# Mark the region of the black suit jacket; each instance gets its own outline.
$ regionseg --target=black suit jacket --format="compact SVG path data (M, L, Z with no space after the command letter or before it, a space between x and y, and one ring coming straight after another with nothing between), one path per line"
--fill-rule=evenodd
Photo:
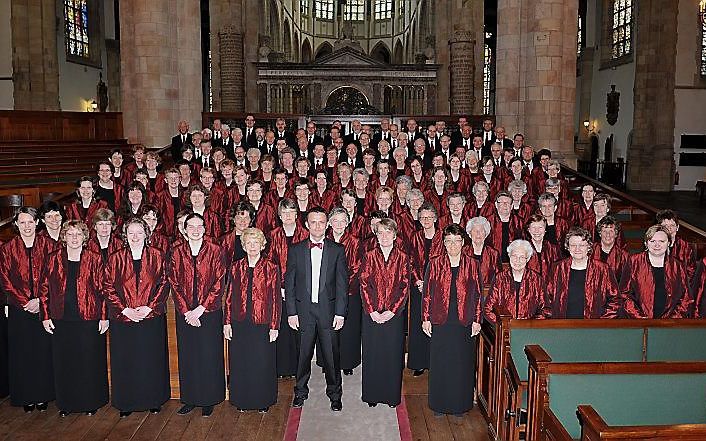
M182 159L181 149L182 149L185 143L183 143L181 138L181 134L177 134L172 138L170 151L173 159L175 163ZM187 133L186 138L186 144L191 144L192 140L191 134Z
M375 133L371 139L371 144L370 142L371 147L377 150L378 143L383 139L390 143L391 139L391 134L388 130L386 137L383 137L382 132L379 132Z
M320 136L318 135L314 135L313 139L313 143L309 141L309 136L307 133L308 146L309 150L312 150L315 145L320 144L326 146L324 143L324 139Z
M284 131L284 136L280 137L279 132L275 130L275 133L276 139L285 139L288 146L292 148L296 148L296 138L294 133L288 131Z
M245 128L242 128L243 138L242 142L249 148L252 147L257 147L257 138L255 133L256 129L257 128L253 127L252 132L248 137L247 132L247 127L243 127Z
M502 141L502 145L503 149L508 148L513 148L514 144L514 142L508 138L504 138ZM488 149L498 140L494 139L493 141L488 141L484 144Z
M222 138L221 137L221 141L220 145L225 151L228 158L232 160L235 160L234 148L234 142L233 138L229 136L227 142Z
M325 238L320 271L318 300L319 304L319 312L324 320L329 323L333 322L334 315L346 317L348 302L348 267L344 247L328 239ZM309 313L312 305L311 300L312 269L311 265L310 240L305 240L289 248L285 276L285 297L288 316L298 315L300 325L313 324L312 317Z

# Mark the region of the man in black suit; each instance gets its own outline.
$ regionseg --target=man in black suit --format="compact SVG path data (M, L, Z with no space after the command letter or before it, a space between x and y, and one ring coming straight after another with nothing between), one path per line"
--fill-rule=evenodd
M213 148L222 146L223 137L221 131L223 127L220 119L215 119L213 123L212 138L211 140Z
M217 144L224 149L228 158L232 160L236 159L235 158L234 151L234 141L231 135L231 130L228 124L222 124L220 132L221 134L220 143Z
M259 138L257 142L258 142L257 147L260 149L262 157L263 156L268 154L276 157L277 155L276 141L277 141L275 134L271 131L269 131L264 134L264 140L260 143Z
M185 144L191 144L192 140L191 134L189 132L189 123L184 120L180 120L177 127L179 133L172 138L171 146L170 150L173 160L175 163L182 159L182 155L181 151Z
M514 144L512 140L505 138L505 128L501 126L497 126L495 130L495 140L491 142L485 142L486 146L491 147L495 143L499 143L503 149L506 148L513 148Z
M463 116L458 116L458 127L451 133L452 146L456 147L457 146L462 145L461 139L463 133L463 129L465 126L469 126L469 134L471 130L472 132L472 127L468 124L467 117ZM468 148L465 149L468 150Z
M410 156L411 157L417 156L421 158L422 162L423 170L426 171L432 169L432 161L433 153L426 151L426 144L424 139L418 138L413 142L414 148Z
M479 161L484 157L491 156L491 148L483 143L483 139L481 134L475 134L473 137L472 149L468 150L474 152Z
M462 146L468 151L472 147L473 141L472 130L470 125L465 125L461 130L460 135L455 142L452 136L452 146L456 147L458 146Z
M245 126L242 131L243 133L243 138L245 145L249 148L253 147L257 147L257 141L255 123L256 122L254 116L251 114L247 114L245 120Z
M339 157L339 161L348 163L352 169L358 168L363 166L362 155L359 153L357 144L351 142L345 146L345 151L341 153Z
M293 148L296 144L296 139L294 133L286 130L286 121L282 118L278 118L276 121L276 132L275 134L277 139L285 139L288 146Z
M340 365L339 336L338 332L343 326L347 311L348 267L343 246L324 237L328 224L327 214L322 208L314 207L307 214L307 223L310 238L289 248L285 278L285 295L289 327L295 330L299 330L301 339L298 365L292 407L302 407L309 394L308 381L311 374L311 363L315 344L320 347L322 356L327 386L326 393L331 402L331 410L341 411L342 384Z
M406 129L404 130L408 136L408 147L410 150L414 148L414 141L417 139L424 138L419 128L415 119L410 118L406 122Z
M371 147L376 150L378 149L378 143L382 140L386 140L389 144L392 138L392 135L390 131L390 122L388 118L382 118L380 122L380 132L375 133L372 138L371 143Z
M426 135L424 138L426 142L427 146L427 150L432 153L439 151L441 148L440 137L437 133L436 125L429 125L427 129Z
M313 158L312 149L309 148L307 138L304 137L297 139L295 153L295 157L303 157L308 160L312 161L310 160Z
M306 138L308 142L308 147L311 151L316 144L323 144L323 138L315 133L317 129L315 122L309 121L306 125Z
M483 121L483 129L481 133L480 133L483 139L484 144L490 142L495 142L495 133L492 119L486 117Z
M345 142L341 136L340 134L340 130L337 126L332 126L329 131L329 135L328 133L324 138L323 142L325 146L333 145L335 144L337 139L341 139L344 143L345 145Z
M344 136L344 143L347 145L351 143L355 143L358 148L360 148L360 137L362 133L362 125L360 121L356 119L351 122L351 126L352 130L348 135Z

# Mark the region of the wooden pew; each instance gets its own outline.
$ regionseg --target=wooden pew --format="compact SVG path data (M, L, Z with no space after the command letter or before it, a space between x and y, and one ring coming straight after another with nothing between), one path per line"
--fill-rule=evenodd
M526 441L549 440L566 441L579 438L587 440L610 439L683 439L681 435L695 436L690 439L704 439L706 432L706 362L556 362L540 345L528 345L525 350L529 363L529 408ZM583 433L576 414L577 406L590 404L597 412L585 414L591 417L597 429L592 432L587 431L585 425ZM598 412L615 426L630 426L614 429L616 433L624 436L604 438L607 434L601 431L603 418L597 419ZM664 437L657 437L655 428L664 424Z

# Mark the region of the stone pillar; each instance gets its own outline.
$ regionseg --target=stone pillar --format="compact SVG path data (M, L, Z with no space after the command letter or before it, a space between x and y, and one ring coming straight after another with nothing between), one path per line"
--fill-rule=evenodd
M449 68L450 80L450 114L472 114L474 102L474 48L475 42L471 33L467 31L455 31L452 38L449 40L450 56Z
M636 9L634 28L635 71L633 137L627 152L628 172L627 185L632 190L671 191L673 187L675 167L674 158L675 98L675 79L677 43L677 9L673 3L668 0L646 0L633 4Z
M202 102L201 91L200 23L199 15L200 5L199 0L177 0L176 4L169 0L154 0L147 2L139 0L124 0L120 2L121 48L121 85L124 134L132 142L140 142L149 147L162 147L169 144L171 137L176 131L177 122L182 119L190 121L192 131L200 127Z
M56 2L52 0L11 0L11 9L13 81L14 109L19 110L60 110L59 99L59 79L58 68Z
M528 144L537 148L550 148L557 159L565 161L569 165L575 166L574 139L574 121L576 86L576 45L578 4L577 0L558 2L554 0L498 0L498 27L496 58L496 112L497 124L505 127L507 133L523 132Z
M243 37L242 33L237 33L232 26L226 26L218 32L219 41L220 77L220 110L226 112L241 112L245 110L244 103L245 88L244 75L243 46Z

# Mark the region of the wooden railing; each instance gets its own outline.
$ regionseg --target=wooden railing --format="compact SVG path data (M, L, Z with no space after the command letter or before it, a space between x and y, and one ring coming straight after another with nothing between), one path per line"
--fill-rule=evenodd
M595 179L599 179L606 184L616 188L625 189L627 180L627 172L628 164L623 161L614 162L608 161L598 161L594 162L590 161L583 161L579 160L577 163L577 171L578 171L585 175Z
M50 111L0 111L0 141L37 141L41 140L58 141L104 140L121 139L123 135L122 114L114 112L72 112Z

